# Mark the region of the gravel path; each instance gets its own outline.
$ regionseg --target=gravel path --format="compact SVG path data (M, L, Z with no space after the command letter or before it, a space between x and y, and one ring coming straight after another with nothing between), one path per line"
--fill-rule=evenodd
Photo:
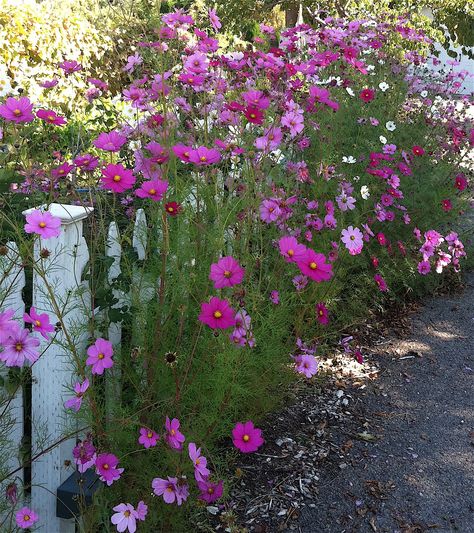
M467 288L462 294L428 300L420 312L410 321L411 330L403 340L395 339L374 352L374 359L380 362L381 375L365 388L357 392L357 411L365 422L359 431L365 431L368 441L353 439L344 464L330 464L322 469L318 495L302 509L297 522L291 529L305 533L420 533L424 531L474 533L474 274L467 275Z

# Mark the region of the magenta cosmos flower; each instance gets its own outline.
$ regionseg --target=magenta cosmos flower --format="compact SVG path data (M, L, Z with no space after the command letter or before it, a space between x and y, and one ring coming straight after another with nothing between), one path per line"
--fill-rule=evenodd
M75 72L82 70L82 65L76 61L74 60L66 60L61 63L60 62L58 66L63 70L66 75L70 75L74 73Z
M174 449L181 450L182 448L182 444L185 440L185 436L179 431L180 425L179 420L175 418L170 421L169 417L166 417L165 428L166 428L165 439L169 446Z
M121 164L108 164L102 171L102 175L101 179L103 187L117 193L121 193L133 187L135 183L136 179L131 169L125 169Z
M159 439L159 435L154 431L148 428L142 427L140 430L140 435L138 440L139 444L141 444L146 448L155 447Z
M386 292L388 291L388 287L383 277L379 274L375 274L374 276L374 280L376 283L378 287L381 292Z
M372 89L368 88L364 88L359 94L360 99L364 101L365 103L369 103L371 101L375 98L375 91Z
M230 306L229 302L226 300L222 300L216 297L212 297L209 303L205 302L201 303L201 312L199 316L199 320L213 329L226 329L235 325L236 323L234 310Z
M18 123L26 123L34 121L34 116L32 112L33 105L27 97L22 97L18 99L11 97L6 99L5 103L0 106L0 116L6 121Z
M305 258L307 250L305 246L299 243L296 238L291 236L286 236L288 237L283 237L278 241L280 253L285 258L287 262L294 262L303 261Z
M85 393L89 387L89 381L87 378L81 383L77 382L74 387L75 396L67 400L64 404L65 408L74 410L76 413L80 410L82 403L82 399Z
M47 109L41 109L36 112L37 117L46 122L50 124L58 126L62 126L66 123L66 119L64 117L57 115L54 111Z
M24 322L29 323L33 325L33 330L40 333L47 341L50 337L49 333L53 332L55 328L51 323L50 325L49 317L47 313L39 314L37 313L35 308L31 306L30 314L24 313L23 318Z
M87 349L87 353L88 357L85 364L92 366L91 372L94 374L102 375L105 369L113 367L113 362L112 358L113 354L113 350L112 343L102 338L98 338L95 343Z
M327 325L329 322L329 315L328 310L325 305L325 304L321 302L316 305L316 313L318 322L323 325Z
M19 328L18 324L12 319L15 313L15 309L8 309L0 314L0 344L2 344L12 333L15 329Z
M264 439L262 437L262 430L254 427L253 421L248 421L245 423L238 422L232 431L232 433L234 446L244 453L250 453L255 451L264 443Z
M349 226L347 229L342 230L341 237L342 242L343 242L351 255L356 255L361 253L363 245L363 234L358 227Z
M318 363L314 356L310 355L299 355L295 357L295 368L297 372L304 375L308 378L310 378L317 373L318 369Z
M197 166L202 166L214 164L219 162L221 158L219 151L215 149L209 149L205 147L201 146L194 150L191 150L189 154L189 161Z
M141 186L135 192L136 196L140 198L148 198L154 201L161 201L168 187L168 181L156 180L151 181L143 182Z
M177 478L169 477L167 479L159 478L154 478L152 481L152 486L154 493L158 496L162 496L165 503L170 504L174 503L177 498Z
M104 132L99 135L98 138L93 141L94 146L102 150L107 151L114 152L119 151L121 147L125 144L127 140L125 136L122 135L115 131L112 131L108 133Z
M26 222L24 229L26 233L34 233L38 235L44 240L59 236L61 232L60 225L61 227L61 219L53 216L49 211L42 212L39 210L35 210L26 215Z
M103 453L98 455L95 462L96 470L97 475L99 475L99 479L104 482L109 486L115 481L119 479L124 470L123 468L116 468L118 464L118 458L113 454L107 453Z
M323 254L317 253L311 249L307 249L305 259L296 263L302 273L317 282L327 281L332 278L333 273L331 264L325 262L326 258Z
M117 531L120 533L124 532L128 530L131 533L135 533L137 527L136 524L137 514L133 506L129 503L122 503L112 508L116 513L112 515L111 520L112 524L116 526Z
M23 507L16 513L15 518L17 527L22 529L26 529L30 528L38 521L39 517L33 510L27 507Z
M206 479L197 483L199 490L200 490L199 499L209 504L214 502L221 498L223 493L223 480L219 481L217 484L213 483Z
M3 342L3 350L0 354L0 360L4 362L7 367L13 367L11 366L22 367L24 364L26 359L33 363L39 358L39 353L36 348L39 346L40 342L36 337L32 337L28 329L22 329L16 324L15 328L10 332L10 336Z
M217 289L236 285L242 282L245 271L234 258L230 256L227 256L220 259L218 262L211 265L209 278L214 282L214 287Z
M201 455L201 449L197 447L195 443L189 443L188 450L189 456L194 465L194 473L196 481L202 481L208 478L211 473L207 467L207 458Z

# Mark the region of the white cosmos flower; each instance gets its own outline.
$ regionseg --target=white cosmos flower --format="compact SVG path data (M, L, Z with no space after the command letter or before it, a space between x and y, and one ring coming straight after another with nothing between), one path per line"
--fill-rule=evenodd
M379 139L382 144L387 144L388 141L387 141L386 137L382 136L380 136Z
M381 82L379 85L380 90L383 92L384 92L389 89L389 85L385 82Z
M370 196L370 194L368 186L364 185L365 186L362 186L360 191L361 195L361 197L365 200L367 200Z
M355 96L355 94L353 90L349 87L346 88L347 93L351 96Z
M373 71L375 70L375 66L373 65L367 65L366 70L369 71Z
M356 159L352 156L343 156L342 158L342 162L345 163L352 164L356 163Z
M388 131L394 131L396 128L396 124L392 121L388 121L385 126Z
M355 176L351 179L355 182L357 182L361 179L360 178L359 176Z
M422 98L426 98L428 94L429 93L425 90L421 91L420 95Z

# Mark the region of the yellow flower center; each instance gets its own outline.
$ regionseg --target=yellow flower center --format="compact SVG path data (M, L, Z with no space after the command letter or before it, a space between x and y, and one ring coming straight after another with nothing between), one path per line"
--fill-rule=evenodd
M198 459L200 458L196 459L195 464L198 465L200 464L200 459Z
M49 115L47 118L47 120L51 121L51 122L55 120L56 117L53 115Z
M170 207L167 208L168 212L172 213L173 211L174 213L174 208L170 206Z
M41 322L39 320L35 320L34 324L35 324L36 327L40 327L41 326Z
M219 311L215 311L213 314L214 318L218 319L222 317L222 313Z
M312 270L316 270L317 268L317 263L313 261L313 263L312 261L309 265L309 268Z
M322 310L323 309L319 310L319 315L322 316L324 315L324 311Z
M201 162L203 162L207 161L207 157L205 156L201 156L200 159Z
M17 352L21 352L23 348L23 344L22 343L18 343L15 345L15 349Z
M226 270L225 269L224 274L223 272L225 278L230 278L232 274L231 273L230 271Z
M287 253L289 257L291 257L295 254L294 253L293 249L289 249Z
M20 109L15 109L13 112L14 115L17 116L21 115L21 113L22 113Z
M152 189L149 190L149 194L153 195L156 194L156 190L152 188Z
M173 437L176 433L177 432L173 429L172 428L170 432Z
M213 487L209 487L207 490L208 494L212 495L214 493L214 489Z
M97 357L98 357L99 360L101 360L106 356L102 353L99 353Z
M26 522L30 521L31 517L29 516L31 515L25 514L23 518Z
M355 240L355 236L353 235L351 235L350 238L350 240L354 241Z
M46 227L46 223L43 221L39 223L39 227L41 228L45 228Z
M168 486L166 490L168 492L173 492L173 488L170 486Z
M250 439L249 435L245 434L243 437L243 441L246 442L248 442Z
M153 436L153 434L150 430L147 434L147 436L150 440Z
M106 462L103 466L104 471L105 470L108 470L109 468L109 466Z
M121 177L120 175L116 175L113 177L113 181L116 182L117 182L121 181Z
M128 510L124 512L124 516L128 518L130 515L131 514L130 511L129 512Z
M188 158L189 156L189 152L185 152L183 153L184 157Z
M254 119L255 117L256 119L256 114L255 113L251 113L250 116L250 118Z

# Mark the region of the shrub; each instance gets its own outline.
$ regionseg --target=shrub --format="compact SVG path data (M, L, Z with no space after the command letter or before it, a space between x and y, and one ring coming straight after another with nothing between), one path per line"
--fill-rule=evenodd
M472 141L472 130L464 112L464 101L452 102L449 97L465 74L452 72L432 78L422 70L425 60L413 50L405 54L417 70L388 55L393 39L409 43L426 38L399 21L396 26L369 21L328 19L324 28L298 27L283 31L278 47L272 47L273 29L263 26L260 47L220 54L214 32L220 26L214 16L198 31L191 17L179 12L163 16L161 28L130 57L125 68L134 78L122 91L121 103L106 105L100 93L90 98L94 111L93 123L65 125L49 109L42 119L33 117L39 106L35 99L7 99L0 107L5 147L3 163L11 191L3 193L2 238L19 241L22 264L33 264L32 241L52 250L58 223L37 209L25 223L18 204L45 205L56 202L94 206L88 231L90 259L87 273L91 302L87 329L61 339L70 354L76 377L68 412L69 428L88 427L91 433L76 446L76 464L87 458L106 484L83 517L89 530L109 531L112 522L145 518L141 500L147 502L146 531L184 531L184 522L221 493L222 448L232 435L236 449L246 452L261 446L261 433L251 423L284 399L280 389L297 375L311 380L317 370L316 354L323 358L337 342L363 365L363 356L349 325L364 318L366 309L405 297L410 291L428 289L438 274L448 269L458 272L465 248L450 226L465 206L466 171L460 166ZM122 251L119 276L107 275L112 260L104 253L111 220L117 223ZM7 324L14 333L0 337L4 347L0 359L12 365L17 332L8 309L2 309L0 328ZM132 238L138 208L146 214L146 247L138 254ZM122 343L112 347L107 337L111 324L122 324ZM81 83L82 70L64 76L64 83ZM47 282L47 272L39 261L33 268ZM208 458L211 478L197 448L201 446ZM87 354L75 339L87 335ZM50 289L51 308L61 311ZM33 346L37 332L27 337ZM30 312L33 329L39 328ZM149 498L152 489L159 498Z

